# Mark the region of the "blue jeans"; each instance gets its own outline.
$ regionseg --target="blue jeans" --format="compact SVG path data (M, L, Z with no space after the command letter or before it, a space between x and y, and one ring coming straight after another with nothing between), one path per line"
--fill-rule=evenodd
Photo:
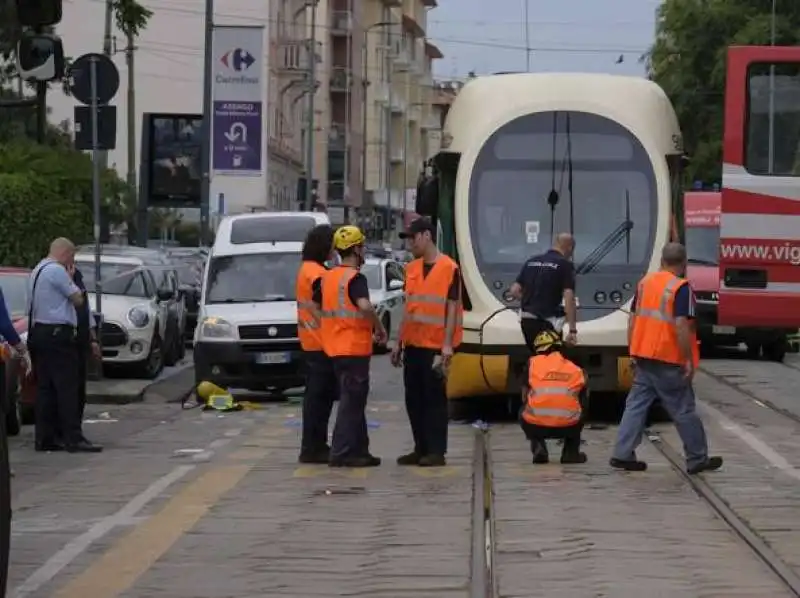
M614 458L622 460L635 460L634 452L641 442L649 409L656 399L660 399L662 405L670 416L682 441L688 468L703 463L708 459L708 446L703 424L696 411L694 392L691 383L686 380L679 366L648 360L637 360L632 387L627 397L624 413L619 427L616 445L613 454Z

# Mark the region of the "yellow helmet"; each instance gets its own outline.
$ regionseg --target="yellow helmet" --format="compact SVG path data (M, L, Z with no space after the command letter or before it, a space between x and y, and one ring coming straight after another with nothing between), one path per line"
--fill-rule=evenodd
M336 250L345 250L364 243L366 238L362 232L358 227L351 225L346 225L337 229L334 235L334 246Z
M536 353L543 353L551 349L557 348L561 347L562 343L561 337L557 332L550 330L544 330L537 335L534 340L534 349Z

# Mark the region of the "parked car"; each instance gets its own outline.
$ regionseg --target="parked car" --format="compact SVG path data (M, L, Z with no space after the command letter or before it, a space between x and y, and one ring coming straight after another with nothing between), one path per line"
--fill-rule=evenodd
M404 270L401 264L394 260L368 257L361 269L361 273L367 278L370 291L370 299L375 307L388 334L389 340L396 339L399 333L399 326L402 316L405 302L404 285ZM376 346L377 352L383 352L388 348L388 344L383 346Z
M11 436L19 434L22 425L33 423L35 404L35 380L30 376L25 375L22 361L13 356L8 346L4 344L0 347L0 356L6 363L6 375L5 379L8 408L6 418L7 433ZM27 314L29 297L28 283L30 270L21 268L0 268L0 283L8 310L11 316L15 328L25 342L26 341L28 324Z
M102 255L101 260L102 305L101 341L104 365L132 367L138 376L151 379L157 377L165 365L172 365L183 357L185 350L183 339L185 323L185 308L183 298L180 294L174 269L159 260L143 259L141 254L124 255ZM94 255L78 253L75 261L82 271L91 307L96 304Z
M187 342L192 342L197 324L203 274L207 257L207 252L202 252L198 249L188 248L167 251L167 255L176 269L181 291L185 298L187 314L186 319L186 328L184 337Z

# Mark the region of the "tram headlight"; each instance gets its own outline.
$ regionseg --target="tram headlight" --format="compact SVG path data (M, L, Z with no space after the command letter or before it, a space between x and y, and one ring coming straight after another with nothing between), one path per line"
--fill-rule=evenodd
M596 303L601 304L605 302L606 300L606 295L605 293L601 291L597 291L594 296L594 299Z
M619 291L615 290L610 293L610 298L613 303L617 303L618 304L622 302L623 298L622 293Z

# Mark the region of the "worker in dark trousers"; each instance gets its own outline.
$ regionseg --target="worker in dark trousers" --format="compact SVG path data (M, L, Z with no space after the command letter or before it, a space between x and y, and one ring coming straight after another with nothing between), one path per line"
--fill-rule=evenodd
M520 314L522 332L529 350L534 353L534 341L539 332L546 330L554 330L562 335L565 319L568 326L568 333L565 339L567 345L574 345L577 341L575 283L575 269L571 259L575 246L574 238L569 233L562 233L557 235L553 248L543 254L534 256L526 261L510 290L512 296L520 301Z
M334 428L329 463L330 467L372 467L380 465L381 459L370 454L366 415L366 405L370 387L370 363L374 342L386 344L387 334L370 300L367 279L359 271L365 260L365 237L358 227L348 225L340 228L334 233L334 247L341 257L341 264L324 274L313 286L314 315L320 322L324 350L333 363L339 400L336 422Z
M543 330L534 340L534 355L529 359L526 371L526 380L522 388L522 408L520 412L520 424L531 446L534 464L544 464L550 462L546 439L561 439L563 443L561 464L578 464L587 462L586 454L580 451L584 416L588 409L587 377L583 370L561 354L562 344L560 335L551 330Z
M79 367L78 371L79 389L79 420L83 421L87 395L87 384L89 360L94 359L99 362L102 358L97 335L96 324L88 300L88 294L84 284L82 274L79 269L75 268L73 279L76 285L80 289L84 299L82 305L76 308L77 322L77 347Z
M435 240L435 229L427 219L417 218L400 237L405 239L415 259L405 267L405 310L400 329L400 340L392 350L391 361L397 367L404 362L405 402L414 441L413 451L396 459L399 465L418 465L423 467L444 466L447 446L448 411L445 390L445 376L456 347L460 344L462 336L461 280L456 262L438 251Z
M37 451L100 452L102 448L83 439L80 421L77 338L77 318L76 307L84 306L84 296L73 281L75 247L68 239L60 238L52 242L49 255L34 268L30 276L30 297L28 345L32 355L34 371L37 381L35 447Z
M333 228L328 225L318 225L308 232L302 251L302 263L297 277L296 290L298 333L304 356L306 369L306 380L302 416L302 436L299 463L328 463L330 456L330 448L328 444L328 426L336 394L336 383L332 360L324 353L319 319L314 317L313 287L327 271L325 263L333 260Z

